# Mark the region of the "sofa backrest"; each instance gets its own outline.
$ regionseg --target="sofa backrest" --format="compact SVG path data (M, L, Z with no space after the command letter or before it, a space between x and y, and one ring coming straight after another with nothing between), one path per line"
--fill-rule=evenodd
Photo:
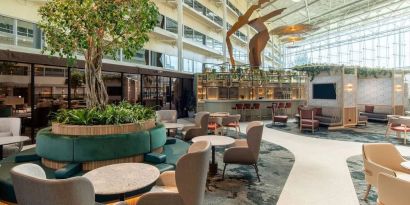
M374 113L391 114L393 113L393 106L389 105L373 105L374 107ZM358 110L361 112L365 112L365 104L362 104L358 105Z

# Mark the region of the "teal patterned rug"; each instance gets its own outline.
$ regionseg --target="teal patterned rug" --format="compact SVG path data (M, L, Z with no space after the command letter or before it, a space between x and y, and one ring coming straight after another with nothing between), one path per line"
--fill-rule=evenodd
M359 126L351 128L346 128L334 130L330 130L326 127L321 127L313 133L309 131L300 132L297 121L292 120L285 125L275 124L277 125L267 124L266 127L290 133L304 136L309 137L324 139L328 139L335 140L356 142L365 143L374 143L387 142L406 146L410 146L410 142L406 145L403 144L403 139L396 137L394 132L390 132L389 138L385 138L385 134L387 126L386 123L369 122L367 126Z
M363 162L362 155L356 155L358 156L353 156L347 159L347 163L351 176L357 196L361 205L376 205L377 199L377 194L375 189L373 186L369 194L368 199L367 201L363 200L366 190L367 185L365 179L365 177L363 171Z
M254 168L251 166L229 165L226 172L225 179L222 181L223 157L223 153L224 149L217 149L216 158L218 165L218 175L209 179L208 184L209 188L206 192L204 203L206 205L272 205L276 204L291 170L295 160L293 154L283 147L270 143L262 141L258 165L261 178L261 182L258 182ZM227 134L232 137L236 138L236 134L232 131ZM246 137L242 133L241 138Z

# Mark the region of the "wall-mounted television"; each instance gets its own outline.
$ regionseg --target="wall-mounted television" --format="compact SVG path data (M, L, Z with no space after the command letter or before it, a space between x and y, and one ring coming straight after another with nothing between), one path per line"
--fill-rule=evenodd
M336 83L327 83L325 84L313 84L313 99L336 99Z

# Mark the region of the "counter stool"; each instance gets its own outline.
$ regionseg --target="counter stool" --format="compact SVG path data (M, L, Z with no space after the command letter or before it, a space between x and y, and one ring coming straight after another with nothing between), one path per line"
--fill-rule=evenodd
M238 114L242 114L243 108L243 104L234 104L236 105L231 108L234 110L236 110L237 115Z
M262 113L260 107L260 103L253 103L253 105L251 109L254 111L251 113L251 119L252 121L252 117L256 116L254 115L259 116L259 120L263 119L262 118Z
M252 107L250 103L244 103L243 106L243 118L246 122L247 115L248 117L248 112L251 111ZM251 115L250 116L251 118Z

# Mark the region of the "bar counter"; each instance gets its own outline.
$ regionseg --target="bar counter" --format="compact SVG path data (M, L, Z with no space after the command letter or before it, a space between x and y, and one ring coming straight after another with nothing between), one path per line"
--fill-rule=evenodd
M243 104L248 103L252 105L255 103L260 103L260 110L262 114L262 119L271 119L271 109L267 107L272 105L272 103L277 102L284 102L282 103L291 102L291 108L282 111L291 116L297 113L297 107L302 104L303 104L307 101L303 99L258 99L256 100L204 100L198 101L197 106L197 111L207 111L211 113L216 112L228 112L232 114L237 114L256 115L255 110L238 111L231 108L238 104ZM256 116L252 119L258 119Z

